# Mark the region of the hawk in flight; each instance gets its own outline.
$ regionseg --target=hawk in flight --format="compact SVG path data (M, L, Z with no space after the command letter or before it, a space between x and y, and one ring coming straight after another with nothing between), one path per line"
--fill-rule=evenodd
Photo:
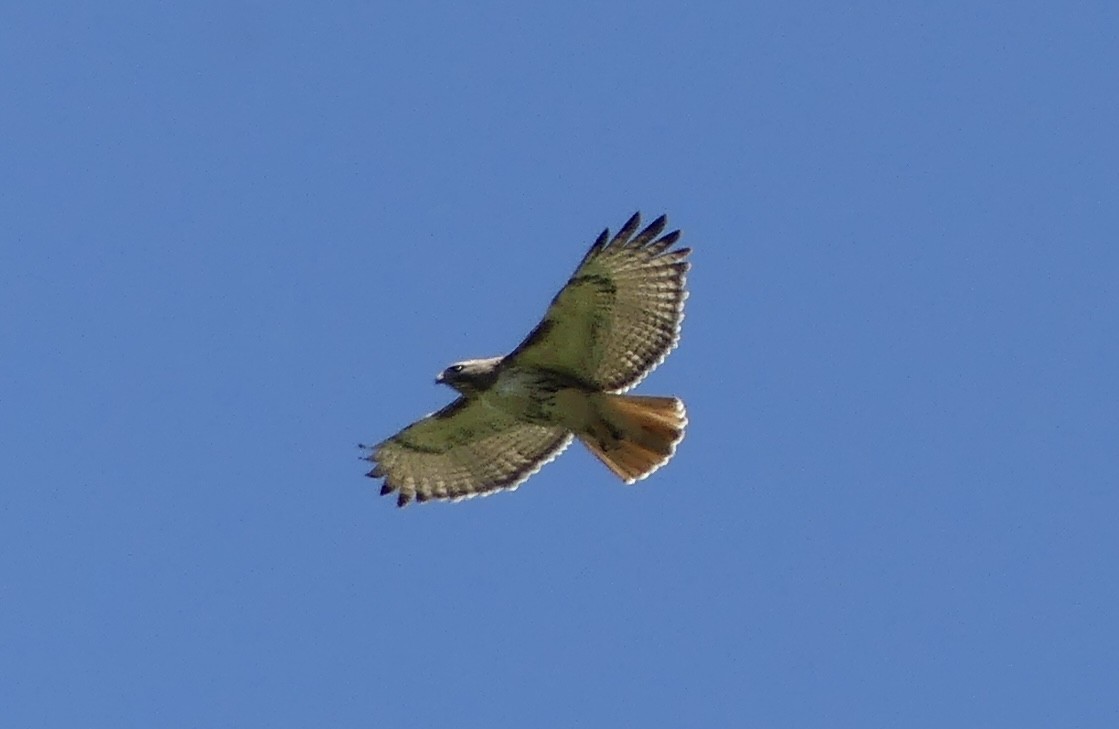
M627 484L648 476L671 458L687 424L684 405L678 398L624 394L661 363L678 342L685 298L688 248L672 249L681 232L663 234L667 219L663 215L639 232L640 217L635 213L613 238L607 229L594 242L565 286L553 299L541 323L507 356L463 361L446 368L435 380L458 391L458 399L367 450L372 467L367 476L384 479L381 495L397 492L397 506L432 500L457 500L517 487L578 438L602 463Z

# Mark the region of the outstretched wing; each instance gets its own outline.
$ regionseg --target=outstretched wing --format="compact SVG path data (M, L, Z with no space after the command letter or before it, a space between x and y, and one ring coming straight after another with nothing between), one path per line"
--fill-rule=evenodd
M599 236L562 290L554 298L543 320L507 358L511 363L558 370L606 391L624 391L634 386L665 359L678 342L684 303L688 248L669 250L681 234L677 230L661 236L667 221L663 215L635 236L641 220L636 213L611 240L608 229Z
M558 455L570 443L572 435L564 429L523 423L484 403L460 397L445 408L418 421L370 449L367 459L376 465L367 475L373 478L384 478L381 495L398 492L397 505L402 507L414 499L419 502L435 499L458 500L503 489L513 489Z

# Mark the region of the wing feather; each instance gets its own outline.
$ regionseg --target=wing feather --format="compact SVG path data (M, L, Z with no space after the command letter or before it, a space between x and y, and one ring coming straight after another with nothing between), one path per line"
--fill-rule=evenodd
M513 489L558 455L570 443L572 435L564 429L523 423L480 401L460 397L445 408L414 423L388 439L370 448L366 459L375 464L367 475L373 478L384 478L381 495L397 492L399 507L413 501L422 502L433 499L458 500L503 489Z
M639 233L640 214L634 214L612 239L607 229L596 239L570 279L552 301L542 321L507 358L519 364L558 370L606 391L625 391L637 384L657 366L678 343L686 293L685 282L690 248L669 249L680 239L679 230L661 236L668 219L663 214Z

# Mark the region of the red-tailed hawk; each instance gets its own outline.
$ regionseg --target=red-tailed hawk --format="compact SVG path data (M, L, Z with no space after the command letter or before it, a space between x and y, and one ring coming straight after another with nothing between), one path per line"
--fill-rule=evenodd
M381 495L398 492L397 506L436 499L458 500L503 489L513 489L562 452L575 436L626 484L646 477L671 458L687 424L684 405L678 398L623 394L659 365L678 342L684 306L688 248L671 249L680 236L679 230L662 235L667 217L661 216L638 234L640 219L635 213L613 239L606 229L590 248L570 279L550 304L544 318L509 355L464 361L446 368L435 380L461 393L454 402L368 449L367 460L375 464L367 476L384 479Z

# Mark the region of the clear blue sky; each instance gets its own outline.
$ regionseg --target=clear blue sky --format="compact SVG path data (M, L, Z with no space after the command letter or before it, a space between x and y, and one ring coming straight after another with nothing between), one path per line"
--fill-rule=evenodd
M754 727L1113 727L1119 725L1119 555L1116 445L1119 441L1119 11L1114 3L785 3L230 3L9 5L0 33L0 713L10 727ZM638 211L667 214L695 250L683 344L640 390L684 397L692 424L674 463L637 487L625 487L577 446L511 495L397 510L366 477L356 444L378 440L452 398L431 379L448 362L507 351L530 329L597 233Z

